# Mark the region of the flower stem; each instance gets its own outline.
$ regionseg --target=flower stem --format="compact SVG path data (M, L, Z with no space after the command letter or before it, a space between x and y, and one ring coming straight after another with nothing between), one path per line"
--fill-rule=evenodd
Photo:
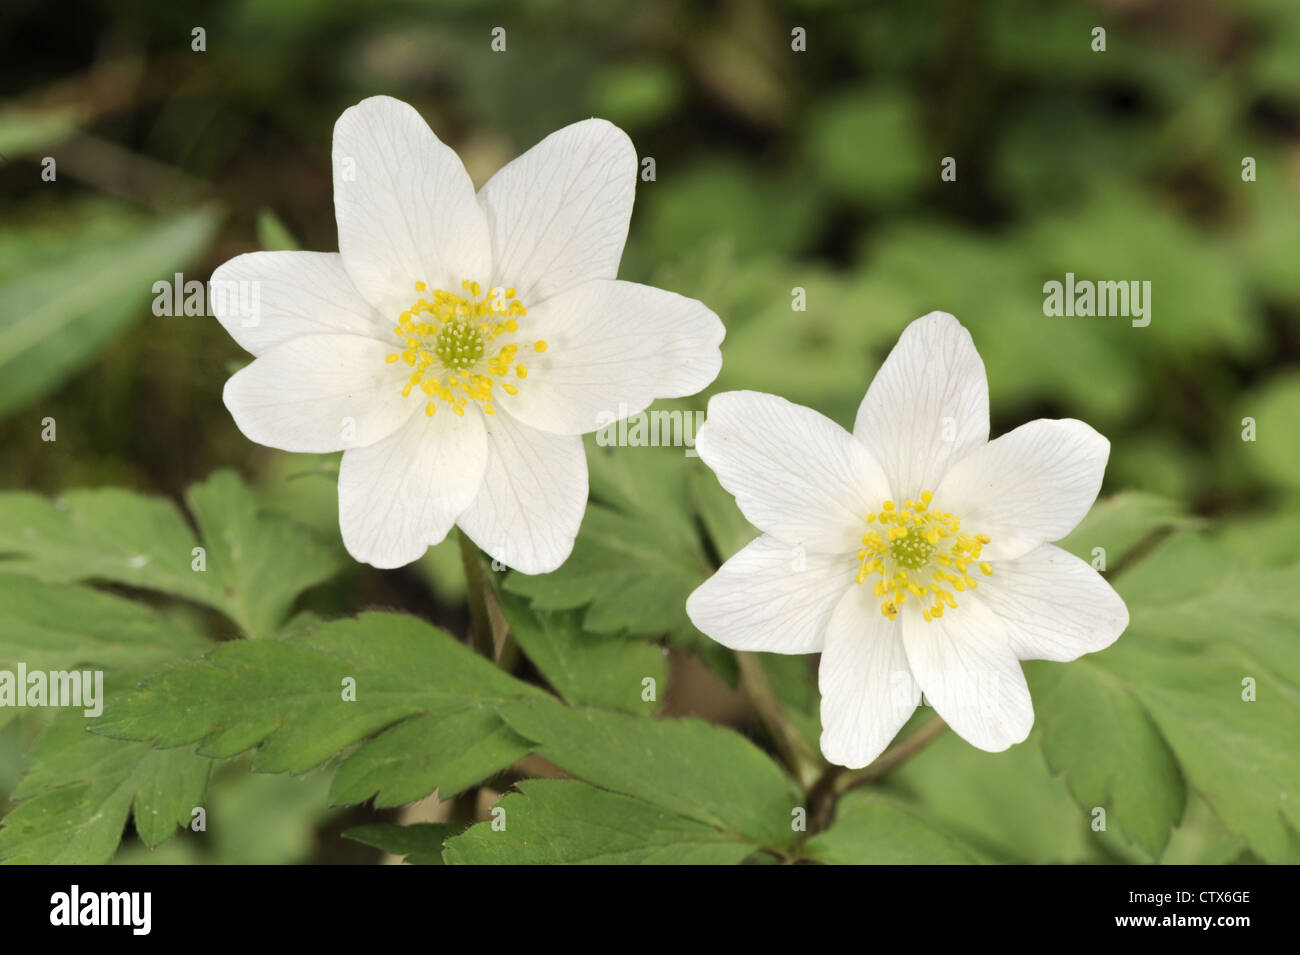
M784 708L769 680L759 655L749 652L737 652L737 659L741 686L781 757L794 775L801 788L806 790L817 777L820 761L803 735L786 716Z
M882 779L939 737L949 727L941 717L935 716L906 738L887 749L871 764L859 770L848 772L838 766L829 766L809 791L810 819L809 836L825 830L833 820L836 806L840 797L856 787L873 783Z
M833 788L836 798L853 788L878 781L886 776L939 737L949 727L940 716L935 716L905 739L888 748L874 761L863 769L841 775Z
M481 556L477 547L464 532L457 529L460 551L467 587L467 594L472 626L472 638L471 643L475 650L490 659L494 658L494 645L491 623L488 610L487 593L488 585Z

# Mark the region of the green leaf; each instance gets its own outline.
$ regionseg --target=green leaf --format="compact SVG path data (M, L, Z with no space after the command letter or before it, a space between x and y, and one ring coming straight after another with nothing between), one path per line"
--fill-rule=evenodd
M36 266L0 283L0 416L27 405L93 359L101 347L135 317L142 317L153 282L170 277L204 250L220 222L216 211L205 209L149 223L114 228L111 235L82 239L76 236Z
M957 840L932 826L911 810L893 799L877 793L851 792L842 797L837 806L836 819L830 828L808 840L803 849L806 854L823 862L852 865L967 864L975 862L975 857Z
M158 845L190 818L190 810L201 803L210 761L187 753L160 753L148 745L91 735L83 712L94 704L87 700L81 708L61 713L44 728L26 763L26 775L12 797L23 801L8 814L0 831L0 858L20 862L101 864L113 856L129 814L134 813L136 831L148 846ZM175 620L128 599L75 584L48 582L6 573L0 575L0 588L8 598L0 608L0 663L25 663L29 672L92 668L105 670L98 704L119 696L143 673L196 656L213 645Z
M977 749L952 732L945 733L888 777L888 791L907 798L907 806L966 847L985 863L1077 863L1109 861L1099 835L1090 831L1088 814L1076 804L1062 778L1052 775L1035 740L1037 729L1028 742L994 754ZM916 724L930 718L928 708L923 707L913 719Z
M763 846L784 847L792 844L792 812L800 799L791 781L761 750L735 732L694 720L649 720L621 713L591 709L571 709L547 698L534 701L500 706L499 712L514 731L537 744L537 753L571 773L600 787L643 799L672 812L724 830Z
M344 837L384 851L393 855L404 856L406 863L416 865L443 865L443 844L450 837L460 832L462 827L443 823L415 823L409 825L375 824L354 827L344 832Z
M1030 671L1045 753L1053 769L1062 770L1081 807L1107 806L1111 821L1152 856L1159 856L1183 811L1186 787L1204 799L1230 831L1244 838L1254 852L1268 861L1287 862L1300 858L1300 809L1292 795L1300 789L1300 765L1292 756L1300 750L1300 666L1293 648L1300 617L1291 595L1300 589L1300 565L1260 567L1235 560L1207 535L1183 533L1168 537L1117 579L1117 588L1130 607L1130 627L1111 648L1070 664L1033 664ZM1258 698L1247 703L1244 684L1252 680Z
M252 766L258 772L304 772L362 740L342 761L332 796L343 802L360 801L378 791L381 800L408 801L426 796L437 784L454 790L491 775L526 752L492 715L493 708L508 701L547 697L543 692L508 676L441 631L409 616L370 613L281 639L225 643L203 659L151 680L136 694L111 704L93 728L112 737L146 740L164 748L196 744L202 754L223 758L256 747ZM347 679L355 680L355 700L344 699Z
M607 792L578 781L533 779L518 783L518 792L507 795L497 806L504 812L505 830L494 829L492 822L480 823L448 841L443 855L449 864L703 864L718 865L738 863L755 851L754 844L701 822L678 815L632 797Z
M1161 531L1196 529L1205 523L1200 519L1186 514L1178 503L1167 498L1139 492L1125 492L1098 502L1080 524L1057 545L1091 563L1094 559L1094 548L1104 548L1106 565L1113 568L1123 560L1135 546L1145 538Z
M208 648L212 644L177 623L136 602L78 585L45 582L19 575L0 573L0 591L7 597L0 609L0 664L24 662L29 670L66 670L84 666L142 672Z
M1300 783L1300 766L1294 756L1300 749L1300 709L1283 695L1286 691L1267 678L1255 662L1225 644L1210 651L1174 654L1163 648L1152 653L1135 646L1109 662L1126 675L1175 754L1189 786L1200 794L1230 830L1244 837L1253 850L1266 861L1293 864L1300 860L1300 812L1294 796ZM1241 679L1247 676L1259 677L1263 689L1257 702L1243 702Z
M1109 825L1116 825L1153 857L1159 857L1184 810L1187 794L1179 764L1147 712L1118 679L1087 656L1068 665L1033 662L1027 666L1044 755L1053 772L1064 772L1069 788L1081 808L1106 807Z
M1132 619L1128 633L1096 660L1127 685L1146 707L1178 759L1189 785L1199 793L1232 831L1246 838L1252 849L1267 861L1300 860L1300 803L1293 796L1300 788L1300 697L1300 660L1295 653L1295 636L1300 630L1300 609L1292 597L1300 588L1300 562L1281 567L1237 566L1209 536L1188 534L1169 538L1119 581L1118 588L1129 604ZM1247 702L1246 680L1253 682L1256 699Z
M329 578L342 567L335 551L316 539L310 531L263 509L256 496L232 471L221 471L189 489L186 498L207 544L207 574L214 574L222 585L226 612L252 636L268 635L283 623L300 592Z
M70 491L53 502L30 493L0 493L0 552L11 555L4 563L6 569L49 580L103 580L172 594L217 607L224 602L214 578L192 570L193 550L199 543L172 502L113 488Z
M757 538L761 532L747 521L736 504L734 499L720 484L716 476L710 471L692 468L689 478L689 485L692 502L699 516L717 557L719 566L750 542Z
M0 831L0 860L15 864L103 864L109 860L118 846L128 815L133 815L137 832L148 846L157 846L191 818L192 808L201 805L210 765L209 760L184 751L163 752L143 743L124 743L87 733L85 721L77 715L63 716L44 731L29 759L30 770L13 797L24 801L8 814Z
M204 570L199 570L199 542L173 503L114 488L68 492L53 502L29 493L0 493L0 553L11 555L1 565L7 570L56 581L101 580L172 594L213 607L235 621L248 635L265 636L282 624L299 592L335 573L342 565L336 553L290 520L259 506L256 497L230 472L220 472L190 490L189 502L204 533Z
M344 762L335 777L330 794L330 802L337 805L359 804L373 795L376 808L398 806L422 799L436 788L444 801L519 761L531 751L531 745L503 723L490 709L472 708L421 715L397 724L369 742Z
M531 576L511 573L504 589L529 598L538 610L561 610L587 607L583 626L600 634L626 630L641 637L693 632L683 607L685 598L711 571L695 529L685 483L688 467L703 465L685 458L680 449L652 448L606 448L588 447L593 502L589 505L571 558L552 574Z
M550 613L530 610L524 601L502 592L500 602L515 639L523 651L564 699L576 705L585 704L652 716L656 708L659 691L666 685L667 669L664 651L654 644L617 635L593 634L582 630L579 615L572 612ZM653 679L656 692L651 702L643 700L643 680Z
M735 671L729 652L698 633L685 613L685 598L713 571L695 523L686 479L691 469L704 467L697 459L686 458L681 448L647 447L604 447L588 444L592 495L573 552L564 565L551 574L531 576L511 573L502 585L506 591L529 598L535 610L556 611L586 607L582 628L598 633L622 633L650 637L667 635L671 643L693 649L734 683Z

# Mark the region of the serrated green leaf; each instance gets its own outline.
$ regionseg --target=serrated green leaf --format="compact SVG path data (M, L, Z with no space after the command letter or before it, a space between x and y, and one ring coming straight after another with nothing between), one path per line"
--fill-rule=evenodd
M267 635L282 623L299 592L333 574L342 564L335 553L289 519L261 507L253 493L231 472L219 472L190 490L190 503L204 533L204 570L197 569L200 542L172 502L115 488L71 491L53 501L28 493L0 493L0 554L7 555L0 568L52 581L102 580L158 591L195 601L221 611L251 636Z
M310 531L262 508L255 494L232 471L219 471L187 491L187 502L198 523L207 548L207 573L215 575L222 585L225 611L252 636L267 636L283 623L299 593L333 575L342 566L334 550L316 539Z
M800 801L793 784L761 750L733 731L694 720L646 720L628 714L592 709L571 709L547 698L533 701L499 706L500 713L513 730L537 744L537 753L571 773L598 786L646 800L671 811L745 837L760 845L783 847L793 842L792 811Z
M517 762L531 751L531 745L503 723L490 709L471 708L462 710L421 715L396 724L363 746L339 767L329 794L332 805L354 805L373 797L376 808L396 806L422 799L436 788L441 799L446 800Z
M522 599L503 593L500 602L515 639L523 651L564 699L574 704L604 707L653 716L660 690L666 685L667 669L664 652L656 645L624 636L583 632L579 615L573 612L532 611ZM653 680L657 691L650 702L643 700L644 682L648 678Z
M7 554L6 569L53 581L103 580L177 595L212 606L220 606L224 600L214 578L190 569L197 540L176 507L171 502L114 488L71 491L52 501L30 493L0 493L0 553Z
M397 723L396 729L362 744L342 761L336 797L361 799L374 792L420 799L445 777L454 788L469 784L474 773L489 774L510 761L510 738L500 733L501 723L488 718L495 706L511 701L547 697L542 691L508 676L441 631L409 616L370 613L282 639L225 643L203 659L151 680L136 694L111 704L93 728L112 737L146 740L165 748L193 744L205 755L224 758L254 747L255 771L299 773ZM461 739L442 736L437 720L456 720ZM403 741L430 745L439 738L438 747L401 753ZM355 701L344 699L344 680L355 680ZM424 715L430 719L404 729L401 721Z
M13 797L23 801L7 815L0 830L0 857L10 861L104 863L114 854L128 815L133 812L138 835L150 847L167 839L202 798L210 761L187 753L162 754L145 744L93 736L83 715L91 701L83 699L84 706L58 715L43 731L26 762L26 774ZM213 645L175 620L124 598L72 584L47 582L8 573L0 575L0 588L7 600L0 607L0 663L24 663L29 670L105 669L100 703L121 695L142 673L196 656Z
M754 852L757 846L732 834L631 797L605 791L578 781L533 779L518 783L518 792L507 795L497 806L504 812L504 830L494 829L491 822L480 823L448 841L443 856L449 864L736 864Z
M6 597L0 608L0 663L24 662L30 670L63 670L90 665L138 673L211 647L210 642L140 604L115 595L72 584L46 582L16 574L0 573L0 592Z
M803 847L804 854L823 862L841 864L902 865L925 864L971 864L978 860L958 840L934 827L899 802L877 793L853 792L842 797L837 806L835 821L829 829L812 837Z
M56 720L42 735L29 759L31 768L13 798L23 800L5 819L0 834L0 859L10 864L101 864L107 862L118 846L128 815L133 815L137 832L146 844L154 847L169 837L177 826L188 823L193 808L201 804L211 761L182 750L162 752L144 743L125 743L87 733L85 719L69 715Z

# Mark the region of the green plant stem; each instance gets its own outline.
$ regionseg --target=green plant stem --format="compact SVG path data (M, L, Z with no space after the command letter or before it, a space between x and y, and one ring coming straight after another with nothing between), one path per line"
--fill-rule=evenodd
M488 586L481 556L477 547L464 532L457 529L460 551L467 587L467 594L472 626L471 643L475 650L490 659L494 659L495 651L487 600L487 590Z
M737 659L741 686L781 757L794 775L801 788L806 791L818 776L821 761L802 734L787 717L783 706L772 686L759 656L749 652L737 652Z
M862 769L850 772L839 766L830 766L813 785L808 796L810 821L809 835L824 831L833 820L835 809L839 799L849 790L881 780L940 736L949 728L940 716L935 716L906 738L885 750L876 760Z
M934 716L908 737L885 750L878 758L865 768L839 776L833 788L836 799L851 789L878 781L886 776L919 752L944 733L949 727L940 716Z

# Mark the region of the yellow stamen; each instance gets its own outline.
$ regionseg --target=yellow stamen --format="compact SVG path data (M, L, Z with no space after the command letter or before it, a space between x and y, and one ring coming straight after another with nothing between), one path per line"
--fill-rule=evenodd
M883 501L879 511L867 516L868 529L861 537L863 548L857 552L858 570L856 581L863 585L873 574L879 576L872 588L873 596L882 600L880 613L889 620L895 620L909 597L924 598L921 617L927 622L943 617L944 609L955 610L958 606L956 594L976 589L978 583L965 572L974 563L985 576L993 574L993 565L980 560L982 547L991 541L987 534L970 535L962 532L960 519L950 513L931 509L934 493L925 489L916 500L904 501L902 507L892 500Z
M404 348L384 357L387 364L403 362L414 369L402 387L402 396L409 396L416 385L428 400L424 413L432 418L440 401L445 403L458 415L463 415L469 401L477 402L486 414L495 414L493 387L499 383L508 394L518 394L518 387L503 380L512 372L521 379L526 377L528 367L517 359L522 343L504 338L519 332L519 319L528 315L514 288L503 289L494 286L485 291L480 283L467 279L460 283L460 294L437 288L430 293L425 282L414 283L417 292L428 293L400 314L392 332ZM545 341L534 344L535 351L545 351Z

